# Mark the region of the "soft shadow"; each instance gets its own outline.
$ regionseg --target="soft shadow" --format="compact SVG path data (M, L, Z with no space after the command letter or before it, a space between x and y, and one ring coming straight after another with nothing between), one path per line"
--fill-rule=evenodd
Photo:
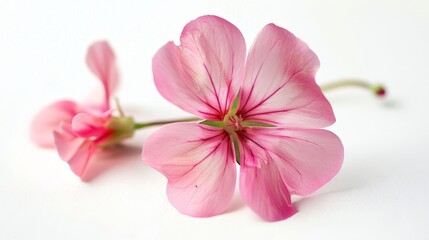
M101 151L97 152L93 158L90 161L85 172L81 178L81 180L85 182L89 182L93 180L102 174L113 169L125 164L129 164L131 162L140 160L141 147L135 146L131 146L120 145Z
M236 211L237 211L245 206L245 204L241 198L238 192L235 192L231 201L225 212L225 214L230 213Z
M401 106L399 102L393 99L389 99L383 102L383 107L393 109L397 109L401 108Z

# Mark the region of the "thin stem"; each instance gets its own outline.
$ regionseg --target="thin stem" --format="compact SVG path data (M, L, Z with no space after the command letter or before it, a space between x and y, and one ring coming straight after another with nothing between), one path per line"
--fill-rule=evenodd
M335 89L345 87L359 87L370 90L371 91L375 94L379 96L384 96L386 92L385 88L383 86L379 85L373 85L364 81L360 80L353 79L349 79L347 80L343 80L330 83L321 86L322 91L326 92Z
M343 81L339 81L321 85L321 89L324 91L327 91L338 88L350 86L355 86L369 89L371 86L370 84L362 81L356 80L341 80Z
M121 117L124 117L125 115L123 110L121 106L118 98L116 96L115 99L116 107Z
M161 125L178 122L188 122L199 121L203 119L197 118L182 118L184 119L180 119L161 121L156 121L144 123L135 123L134 125L134 129L139 129L152 126Z

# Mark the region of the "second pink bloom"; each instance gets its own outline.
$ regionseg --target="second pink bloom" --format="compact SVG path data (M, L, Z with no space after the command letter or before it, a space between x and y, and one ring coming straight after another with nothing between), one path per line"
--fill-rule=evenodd
M86 57L86 61L89 68L92 72L101 82L100 91L92 97L93 101L88 101L81 103L69 100L58 101L42 109L33 119L30 130L31 138L37 145L44 147L55 147L57 150L61 159L68 163L71 169L77 176L82 177L92 156L99 150L119 142L124 139L132 136L134 131L134 123L132 118L123 116L114 116L111 114L115 111L110 105L113 95L119 84L119 78L116 63L116 58L113 51L108 43L104 41L93 43L89 48Z

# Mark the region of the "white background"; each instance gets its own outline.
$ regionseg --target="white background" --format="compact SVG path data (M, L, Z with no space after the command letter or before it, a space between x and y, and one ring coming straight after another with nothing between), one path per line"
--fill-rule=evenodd
M424 0L346 1L247 1L241 0L213 1L8 1L0 0L0 239L262 239L429 239L429 208L428 105L429 79L429 2ZM271 22L288 29L309 44L320 58L321 66L316 79L321 84L337 79L356 77L387 85L388 97L381 101L362 89L344 89L326 93L336 112L337 121L330 129L340 136L345 147L345 160L341 172L319 191L304 199L295 199L299 212L289 219L273 223L264 222L243 203L237 193L225 214L207 219L193 218L179 214L168 202L165 192L166 179L140 161L140 149L145 139L154 129L141 131L116 154L107 153L92 162L85 181L76 178L54 150L40 149L31 143L28 136L29 121L40 108L56 100L65 98L83 100L98 84L84 63L85 50L94 40L107 39L115 49L122 75L122 85L118 95L127 112L142 121L189 116L159 96L152 81L151 59L156 50L170 40L177 41L186 22L206 14L215 14L226 18L241 30L249 46L258 31L266 24Z

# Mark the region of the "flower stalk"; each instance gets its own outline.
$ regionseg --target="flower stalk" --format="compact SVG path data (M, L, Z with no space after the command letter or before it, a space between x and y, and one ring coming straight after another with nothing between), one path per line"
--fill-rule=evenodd
M135 123L134 125L134 129L140 129L152 126L163 125L172 123L183 122L192 122L202 120L199 118L191 117L193 118L185 118L169 120L161 121L155 121L143 123Z
M322 91L324 92L344 87L358 87L370 90L371 91L376 95L381 97L385 95L387 93L386 92L385 88L381 85L373 85L367 82L360 80L352 79L348 79L346 80L342 80L326 84L321 86Z

